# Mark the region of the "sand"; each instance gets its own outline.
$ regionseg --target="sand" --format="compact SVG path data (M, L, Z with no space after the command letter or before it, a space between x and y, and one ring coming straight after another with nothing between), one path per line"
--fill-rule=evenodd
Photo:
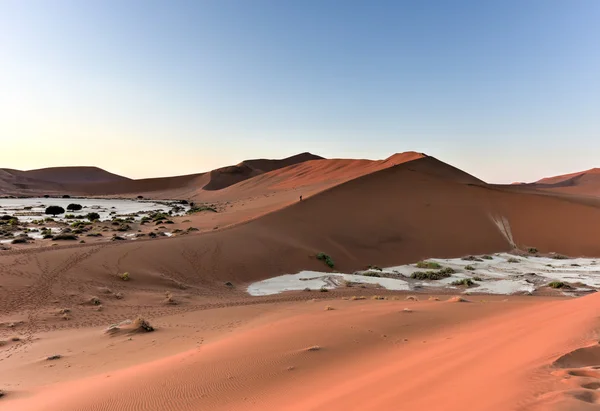
M574 257L600 257L596 226L600 225L600 207L588 197L539 190L525 186L492 186L435 158L407 152L382 161L309 159L291 164L248 162L239 166L254 169L239 181L222 180L224 187L206 189L211 173L171 178L117 182L111 186L125 196L176 194L200 203L214 203L220 211L176 218L172 228L198 226L200 231L171 238L28 248L0 251L0 389L7 394L0 398L0 410L265 410L452 410L589 409L596 406L598 381L597 314L600 297L595 294L579 298L566 297L469 295L453 299L442 290L430 299L432 290L410 290L417 298L406 300L408 293L374 288L289 293L252 297L245 291L251 283L284 274L306 271L351 273L371 265L393 267L433 257L441 259L535 248L542 254L556 252ZM109 325L135 319L140 314L157 329L148 333L104 333ZM84 185L91 194L110 196L106 183ZM329 254L336 263L331 269L315 257L320 251Z
M596 323L595 314L600 300L596 295L574 300L556 300L516 296L507 301L492 297L467 303L422 300L418 301L373 300L353 301L336 300L295 303L282 302L256 306L201 311L157 320L157 332L126 337L109 337L98 328L79 330L76 341L67 341L67 332L45 333L19 361L6 359L2 366L15 384L0 404L1 409L38 410L101 410L106 409L173 410L257 410L261 409L320 410L397 409L399 403L404 409L461 410L466 406L481 410L528 409L551 397L553 404L568 403L572 407L588 404L572 395L580 389L577 384L589 384L599 378L571 376L570 386L560 383L562 372L576 371L595 363L597 351L563 360L560 356L590 343ZM59 352L65 356L52 362L44 359L47 354ZM173 320L188 330L173 330Z

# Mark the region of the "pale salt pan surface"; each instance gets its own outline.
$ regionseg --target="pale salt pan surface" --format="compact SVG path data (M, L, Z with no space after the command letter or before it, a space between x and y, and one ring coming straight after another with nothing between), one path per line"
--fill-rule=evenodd
M50 216L56 220L63 220L65 214L74 214L77 218L84 219L86 214L90 212L95 212L99 214L101 220L111 219L113 216L140 213L146 213L160 211L167 212L173 208L168 202L160 202L141 200L113 199L73 198L0 198L0 215L13 215L19 218L20 221L29 221L42 219ZM45 208L52 205L63 207L66 211L62 214L55 217L44 214ZM83 209L78 211L67 211L67 206L72 203L83 205ZM182 213L173 215L178 215L183 213L189 209L189 205L175 204L182 208ZM24 207L32 207L28 211ZM136 219L141 219L139 215ZM116 214L109 214L112 212Z
M329 273L309 271L279 276L251 284L247 290L250 295L271 295L286 291L326 288L330 289L342 285L342 280L366 284L378 284L382 287L391 290L413 290L423 287L440 287L466 293L508 294L521 293L528 293L546 285L552 281L559 281L584 284L586 287L576 287L577 291L592 290L592 287L600 287L600 265L596 259L585 258L554 259L549 257L519 256L502 253L493 255L491 259L482 259L482 261L468 261L460 258L442 259L433 258L426 261L437 262L442 266L452 268L457 272L450 277L434 281L422 281L410 279L410 275L417 271L428 271L417 267L413 264L397 266L375 271L381 275L390 275L396 278L360 276L370 270L349 274ZM453 286L451 283L457 280L475 277L481 278L481 281L474 281L476 285L468 288ZM465 266L471 266L475 270L466 270ZM509 262L510 259L517 259L516 263Z

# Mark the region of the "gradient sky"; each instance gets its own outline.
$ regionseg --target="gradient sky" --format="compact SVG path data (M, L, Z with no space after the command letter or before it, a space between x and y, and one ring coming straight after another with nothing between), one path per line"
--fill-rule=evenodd
M490 182L531 181L546 176L600 167L600 0L432 1L268 0L124 1L0 0L0 139L2 150L0 167L26 169L63 165L94 165L134 178L199 172L253 158L279 158L305 151L328 157L384 158L395 152L414 150L430 154Z

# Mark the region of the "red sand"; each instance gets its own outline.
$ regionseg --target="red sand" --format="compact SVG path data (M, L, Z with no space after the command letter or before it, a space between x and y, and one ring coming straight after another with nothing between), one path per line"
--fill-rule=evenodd
M208 174L118 183L155 193L187 193L186 197L218 202L224 211L188 217L208 232L164 239L16 250L0 253L0 341L0 388L8 393L0 402L1 410L191 410L200 409L365 410L433 410L590 409L597 401L596 387L600 374L591 367L600 359L596 349L575 353L549 366L563 355L588 344L594 336L599 297L595 295L575 300L553 300L537 297L477 297L470 303L423 301L340 301L338 292L327 293L328 302L296 302L323 296L318 293L298 293L266 298L251 298L243 292L248 282L303 269L325 270L325 266L314 257L319 251L331 254L338 270L348 272L372 264L383 266L412 262L428 257L452 257L531 247L571 255L600 256L595 226L600 226L600 206L589 198L541 191L521 186L491 186L439 160L413 152L377 162L366 160L311 160L264 172L218 190L203 190ZM112 337L102 334L102 328L141 314L158 327L157 333ZM42 358L56 353L66 356L53 362ZM131 281L120 280L118 273L130 272ZM165 301L167 290L176 304Z

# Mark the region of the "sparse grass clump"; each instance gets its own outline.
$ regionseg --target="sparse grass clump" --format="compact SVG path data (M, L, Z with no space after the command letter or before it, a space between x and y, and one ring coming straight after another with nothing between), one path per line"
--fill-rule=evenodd
M528 253L532 254L536 254L538 253L538 249L534 247L530 247L529 249L528 247Z
M383 271L382 268L379 267L375 265L369 265L368 268L368 270L372 270Z
M468 265L464 267L466 269L464 270L474 271L475 269L476 268L470 265Z
M447 267L437 271L430 271L422 272L424 271L419 271L412 273L410 277L413 279L424 280L438 280L449 277L455 272L453 268Z
M474 261L479 262L483 261L482 258L481 258L474 256L471 255L471 256L462 257L461 259L465 261Z
M510 263L518 263L521 261L516 258L512 257L508 259L507 262Z
M118 274L118 276L121 280L125 281L129 281L130 279L130 274L127 272L123 272L125 273Z
M476 276L474 277L473 278L474 281L478 281L480 282L484 280L480 277Z
M213 207L209 206L193 206L189 211L188 209L187 214L192 214L205 211L215 212L216 214L217 210Z
M420 261L415 264L415 265L417 268L426 269L439 269L443 267L438 263L436 262L424 261Z
M334 262L330 256L322 252L321 252L316 255L317 259L325 262L330 268L334 268Z
M78 239L77 235L68 233L61 233L52 237L53 240L76 240Z
M553 281L548 284L549 287L556 289L564 288L566 285L565 283L558 281Z
M554 259L560 260L567 259L568 257L561 254L555 254L551 257Z
M484 255L480 258L487 260L492 260L493 258L492 256L488 255Z
M471 278L466 278L464 279L460 279L455 281L451 283L451 285L456 286L464 286L469 287L474 285L474 283Z
M321 287L319 291L322 292L327 292L329 291L326 287L322 286L324 287Z
M361 275L369 277L381 277L381 275L377 272L372 271L368 271L361 274Z

